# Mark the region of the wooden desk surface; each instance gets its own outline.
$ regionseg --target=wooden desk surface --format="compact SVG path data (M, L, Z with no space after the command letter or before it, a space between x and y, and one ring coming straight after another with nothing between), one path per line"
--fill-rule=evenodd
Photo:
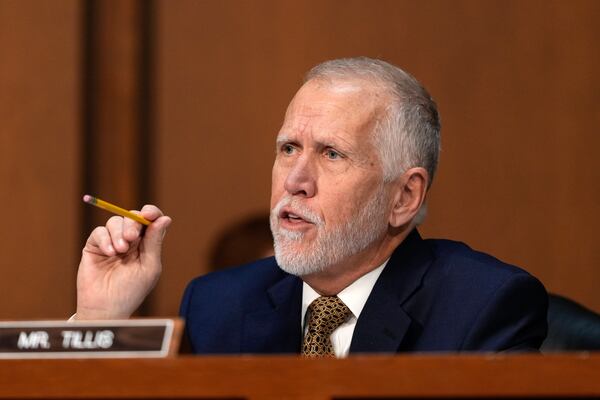
M455 397L600 397L600 353L568 353L552 355L433 355L359 356L341 360L331 359L314 360L290 356L189 356L161 359L16 360L0 360L0 397L5 398L235 398L262 399L311 399L428 397L432 398Z

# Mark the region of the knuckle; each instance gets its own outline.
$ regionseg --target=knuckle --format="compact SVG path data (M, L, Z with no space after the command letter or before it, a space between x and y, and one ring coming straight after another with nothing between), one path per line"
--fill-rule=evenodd
M160 209L154 205L150 204L147 204L142 207L142 211L149 212L151 212L155 214L162 215L162 213Z
M123 223L123 218L119 216L114 216L110 218L109 219L106 224L107 227L113 227L118 226Z
M101 239L108 236L107 228L103 227L96 227L92 232L90 235L90 239L92 239L96 241L98 241L103 240Z

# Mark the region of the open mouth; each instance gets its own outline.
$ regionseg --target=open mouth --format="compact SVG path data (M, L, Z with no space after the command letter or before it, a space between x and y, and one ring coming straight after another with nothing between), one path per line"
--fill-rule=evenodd
M296 213L291 210L287 209L283 209L279 214L279 217L284 220L290 223L310 223L312 222L308 220L297 213Z

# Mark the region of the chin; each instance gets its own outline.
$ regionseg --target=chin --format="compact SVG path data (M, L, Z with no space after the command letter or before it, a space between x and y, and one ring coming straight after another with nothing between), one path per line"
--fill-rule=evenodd
M275 258L280 268L284 271L290 274L301 277L323 271L327 269L327 264L321 255L316 252L309 250L306 246L298 245L290 245L289 242L284 244L280 243L275 243Z
M279 268L285 272L290 274L301 278L317 273L322 272L327 269L327 267L313 266L307 266L307 264L299 263L301 264L293 263L289 263L285 261L280 262L276 255L276 257Z

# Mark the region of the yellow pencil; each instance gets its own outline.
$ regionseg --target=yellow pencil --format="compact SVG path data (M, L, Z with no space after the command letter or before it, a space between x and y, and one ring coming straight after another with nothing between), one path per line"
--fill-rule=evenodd
M86 194L83 197L83 201L88 204L93 205L118 215L128 218L145 225L150 225L151 222L140 216L122 208L100 199Z

